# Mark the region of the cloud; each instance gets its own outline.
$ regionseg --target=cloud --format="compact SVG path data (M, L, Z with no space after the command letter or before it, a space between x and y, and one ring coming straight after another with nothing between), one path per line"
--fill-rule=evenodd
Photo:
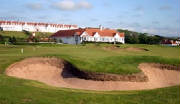
M29 9L36 10L40 10L44 7L39 3L31 3L26 5Z
M157 29L151 28L144 28L143 27L142 32L147 33L157 34Z
M180 32L178 28L164 27L155 28L151 28L147 27L149 28L144 28L140 31L147 33L155 34L160 35L173 36L179 35L177 34Z
M123 23L124 26L129 27L137 28L141 27L141 24L137 22L134 22L130 23Z
M83 9L88 9L92 8L92 5L86 1L76 2L75 2L71 0L62 0L64 1L57 2L51 5L54 7L54 8L65 11L71 11Z
M133 27L122 27L121 29L126 30L135 31L137 30Z
M129 25L132 27L140 27L141 25L139 23L135 22Z
M66 0L59 2L58 2L52 5L56 8L62 10L75 10L76 8L76 6L74 2L73 1Z
M92 5L90 4L86 1L82 1L77 4L78 8L84 8L88 9L92 8Z
M159 10L164 11L168 11L172 9L172 7L168 5L164 5L164 6L159 7Z

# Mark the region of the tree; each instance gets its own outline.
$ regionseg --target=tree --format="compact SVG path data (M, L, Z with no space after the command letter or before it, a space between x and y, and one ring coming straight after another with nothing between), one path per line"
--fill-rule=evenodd
M4 42L4 38L0 33L0 42Z
M117 31L122 32L126 33L125 34L125 41L126 43L135 44L139 44L137 43L144 44L159 44L161 41L162 39L163 41L164 37L157 35L155 35L151 36L147 34L149 33L143 33L135 32L127 30L118 29Z
M153 36L155 37L155 44L159 44L164 38L164 37L157 35Z
M23 30L23 31L28 37L32 35L29 31Z
M12 38L10 36L8 39L8 42L12 43Z
M131 43L131 38L130 34L125 34L125 42L127 43Z
M16 44L17 41L15 37L13 35L12 40L12 44Z
M138 34L133 34L131 38L131 43L134 44L138 44L139 42Z
M9 37L8 41L12 44L16 44L16 39L13 35L13 37Z
M138 32L134 32L127 30L118 29L117 31L122 32L126 33L125 34L125 41L126 43L135 44L139 43L138 35L139 33Z
M142 34L142 32L139 36L139 43L142 44L147 44L147 35L146 34Z

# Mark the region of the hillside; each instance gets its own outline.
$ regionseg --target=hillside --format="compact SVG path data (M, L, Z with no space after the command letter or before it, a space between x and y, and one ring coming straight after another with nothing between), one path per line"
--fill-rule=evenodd
M0 35L8 37L13 37L13 36L17 38L27 38L31 33L32 35L32 32L28 32L22 31L23 32L11 31L0 31ZM53 34L54 33L45 33L39 32L35 32L36 36L39 37L47 37Z
M118 29L117 30L117 31L122 32L126 33L125 34L125 41L126 43L135 44L159 44L162 40L167 39L176 40L179 38L164 37L165 36L156 35L145 33L137 32L128 30Z

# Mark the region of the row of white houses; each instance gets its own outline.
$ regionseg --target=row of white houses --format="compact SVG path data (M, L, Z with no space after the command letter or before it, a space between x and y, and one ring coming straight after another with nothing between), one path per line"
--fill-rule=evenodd
M0 21L0 30L7 31L22 31L24 30L32 32L52 32L52 33L56 32L60 30L64 30L77 29L78 27L77 25L73 25L57 24L43 23L27 22L11 21Z
M70 44L79 44L83 42L83 41L90 42L110 42L108 43L117 42L125 44L123 43L125 43L124 34L125 33L120 33L115 30L110 29L94 28L83 28L85 29L80 28L79 29L67 30L61 30L57 32L50 37L54 38L57 42L60 42Z

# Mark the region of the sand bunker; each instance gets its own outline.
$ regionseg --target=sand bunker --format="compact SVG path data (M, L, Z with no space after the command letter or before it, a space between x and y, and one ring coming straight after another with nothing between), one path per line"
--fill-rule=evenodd
M126 48L122 48L112 45L114 46L109 46L103 47L103 49L108 50L119 50L132 51L137 52L146 51L150 51L148 49L142 48L130 47Z
M130 48L125 48L125 50L132 51L150 51L148 49L142 48L128 47Z
M150 80L147 82L137 82L117 81L96 81L90 80L80 79L75 76L73 76L70 72L66 71L64 64L65 61L59 59L53 58L29 58L13 64L9 67L7 68L6 73L8 76L12 76L20 78L35 80L45 83L52 86L61 87L71 88L89 90L98 90L102 91L119 90L136 90L151 89L165 87L176 85L180 84L180 71L163 69L158 68L156 64L151 64L143 63L139 65L139 67L144 73L148 78Z

